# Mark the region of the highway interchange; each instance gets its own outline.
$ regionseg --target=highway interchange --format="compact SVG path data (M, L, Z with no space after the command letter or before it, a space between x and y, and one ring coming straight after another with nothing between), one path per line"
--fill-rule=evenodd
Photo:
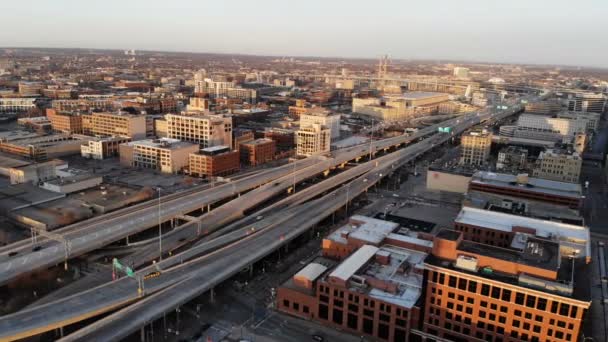
M260 212L269 213L260 219L249 217L243 227L214 239L202 242L187 250L139 271L140 276L156 269L162 270L161 276L144 281L145 294L138 294L136 279L123 278L48 304L23 310L0 318L0 338L11 340L30 336L88 318L131 303L135 303L68 336L63 340L111 340L123 337L156 318L219 284L309 229L399 167L453 137L449 134L434 134L438 126L452 126L454 136L480 122L487 120L498 120L522 110L519 104L507 109L471 114L423 129L411 136L400 136L346 149L335 151L332 158L298 161L295 175L290 173L292 164L286 165L271 173L273 180L213 210L201 218L202 225L210 232L242 217L247 206L252 207L287 189L295 177L298 182L370 153L386 150L387 154L354 167L285 199ZM254 174L256 181L248 180L243 185L223 184L213 189L203 190L197 199L189 198L183 204L168 208L161 215L168 218L185 205L192 205L196 210L206 203L240 193L262 178ZM97 249L100 244L106 244L124 237L125 218L121 218L122 228L117 229L106 222L107 238L76 251ZM0 279L7 280L28 271L15 272L5 275L1 267L6 267L7 261L3 258L0 262ZM428 136L428 138L393 152L388 151L391 147L404 144ZM158 221L158 214L152 208L142 209L151 211L147 220ZM48 256L60 263L65 256L59 251ZM198 227L199 222L189 222L191 236L193 224ZM321 198L309 199L334 189ZM350 180L346 186L335 187ZM54 264L46 262L42 267ZM19 248L27 251L27 246Z

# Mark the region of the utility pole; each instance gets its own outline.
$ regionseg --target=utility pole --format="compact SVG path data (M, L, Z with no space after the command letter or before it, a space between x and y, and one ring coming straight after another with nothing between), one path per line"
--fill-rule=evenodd
M162 261L162 229L161 208L161 188L157 186L158 196L158 220L159 240L159 261Z
M293 194L295 194L296 190L296 167L297 159L294 159L293 166Z
M373 136L374 132L373 130L374 120L372 117L371 121L371 125L370 140L369 158L370 162L372 159L372 152Z

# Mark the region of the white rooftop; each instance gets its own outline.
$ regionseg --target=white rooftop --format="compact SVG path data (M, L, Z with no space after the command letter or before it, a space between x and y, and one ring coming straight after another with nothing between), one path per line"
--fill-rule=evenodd
M352 254L335 269L330 275L330 277L334 277L346 281L354 274L374 256L379 249L379 248L369 245L364 245Z
M547 238L553 237L562 244L566 242L584 244L586 247L587 256L590 256L590 232L587 227L521 216L486 210L464 206L456 218L454 222L508 232L512 232L514 227L524 227L536 230L536 236Z
M359 215L353 215L348 225L355 227L349 235L349 237L376 245L381 243L385 238L397 228L399 227L399 224L393 222L381 220ZM362 222L362 224L357 224L356 221Z
M327 267L318 263L310 263L296 274L295 273L294 278L303 278L312 281L316 280L321 274L327 270Z

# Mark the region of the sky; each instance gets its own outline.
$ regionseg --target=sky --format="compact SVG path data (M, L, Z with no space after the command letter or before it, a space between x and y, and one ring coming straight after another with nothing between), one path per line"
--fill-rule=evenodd
M177 51L289 56L350 57L375 58L388 53L394 59L460 60L490 62L553 64L580 66L608 67L608 40L606 33L608 18L608 0L322 0L100 0L0 0L0 9L4 12L0 21L0 47L56 47Z

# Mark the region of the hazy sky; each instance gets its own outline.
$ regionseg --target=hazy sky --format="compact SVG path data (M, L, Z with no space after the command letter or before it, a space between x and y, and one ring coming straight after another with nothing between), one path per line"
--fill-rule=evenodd
M483 61L561 64L608 67L608 0L349 0L244 0L240 1L218 0L0 0L0 46L25 47L66 47L136 49L302 56L376 57L386 53L395 58L461 59Z

